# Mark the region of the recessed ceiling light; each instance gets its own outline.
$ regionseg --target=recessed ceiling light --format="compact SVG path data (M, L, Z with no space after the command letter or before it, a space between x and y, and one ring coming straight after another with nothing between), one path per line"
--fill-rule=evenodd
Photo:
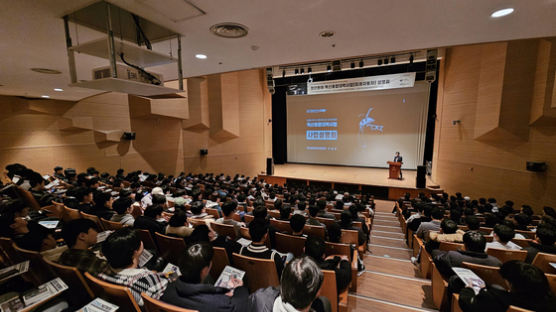
M236 23L227 22L223 23L216 24L210 27L210 31L214 34L221 37L228 38L240 38L246 36L248 33L248 28L242 24Z
M61 74L61 71L56 70L52 69L44 68L31 68L32 71L44 74Z
M64 90L60 88L54 88L53 90L57 92L63 92Z
M41 98L50 98L50 96L46 95L41 95Z
M512 8L506 8L504 9L498 10L492 13L491 16L493 18L498 18L506 16L513 13L514 11L514 9Z
M326 30L328 31L323 31L319 33L320 36L324 38L328 38L334 36L335 32L334 31Z
M207 59L207 56L203 54L197 54L194 56L198 59Z

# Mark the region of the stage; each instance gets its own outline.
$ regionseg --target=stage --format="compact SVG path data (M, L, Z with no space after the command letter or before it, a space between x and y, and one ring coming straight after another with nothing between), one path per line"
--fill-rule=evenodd
M325 185L324 183L330 183L331 188L350 190L367 190L372 193L376 193L378 198L397 199L408 191L414 196L423 191L427 193L440 191L440 189L431 189L430 186L435 187L436 185L430 181L430 177L427 176L427 186L430 188L422 189L416 188L416 170L404 170L402 167L403 180L389 179L388 169L384 168L373 168L357 167L322 165L298 164L274 165L274 175L270 176L266 175L260 175L267 183L283 185L285 183L301 183Z

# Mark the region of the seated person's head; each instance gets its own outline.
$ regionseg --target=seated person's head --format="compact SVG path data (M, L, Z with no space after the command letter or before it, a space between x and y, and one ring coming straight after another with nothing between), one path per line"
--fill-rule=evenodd
M304 217L302 215L298 214L295 214L291 217L290 222L290 227L292 228L293 232L294 233L298 233L302 232L306 221Z
M192 214L194 215L198 215L202 214L204 208L204 204L200 201L197 201L193 202L190 209Z
M113 202L112 207L115 212L121 215L124 214L132 212L130 208L132 204L132 199L128 197L121 197L119 198Z
M199 284L209 275L212 264L213 252L213 247L208 243L196 243L187 248L184 256L179 264L181 275L180 279L186 283Z
M322 199L319 199L317 202L317 206L319 210L325 210L327 204L326 200Z
M339 243L341 238L341 228L338 223L331 223L327 228L328 237L328 241L336 243Z
M87 219L81 218L83 219L76 219L65 223L62 229L62 236L65 242L69 248L86 249L93 245L97 243L97 238L98 230L96 225L94 221Z
M281 277L280 294L283 303L289 304L297 310L303 310L309 307L318 295L320 291L323 281L323 273L316 263L308 257L299 257L301 258L296 258L289 262L284 269Z
M257 219L265 220L267 216L267 211L266 207L262 206L256 206L253 211L253 216L256 220Z
M32 188L35 189L43 189L45 184L45 181L43 177L38 173L33 171L34 172L31 172L28 178L29 178L29 182Z
M152 204L154 205L158 205L162 206L166 204L166 196L161 194L152 194Z
M550 217L556 218L556 212L554 208L548 206L544 206L546 207L543 207L544 214L547 215L552 216Z
M225 217L231 217L234 212L237 208L237 203L234 201L226 201L222 206L222 211Z
M187 222L187 215L185 211L181 210L176 210L172 216L169 221L169 226L172 227L179 227L184 226Z
M267 233L268 235L268 224L265 222L261 220L256 219L249 223L249 233L253 242L258 242L256 243L263 242L266 238Z
M484 236L479 232L475 231L469 231L464 234L463 239L464 244L465 248L467 251L478 252L484 252L486 245L486 240Z
M431 217L436 220L440 220L444 218L444 210L437 207L434 207L431 211Z
M163 210L162 206L158 205L151 205L146 208L144 212L144 216L153 219L157 219L161 217Z
M441 223L441 228L443 233L446 234L455 234L458 228L456 223L452 220L448 219L444 219Z
M503 242L501 243L506 243L513 239L515 235L515 231L510 227L506 225L502 224L497 224L494 228L494 235L498 237L498 241Z
M428 217L430 218L432 213L432 209L435 207L430 205L424 204L423 213L426 216L424 217Z
M319 210L317 206L315 205L310 205L309 208L309 214L312 218L316 218Z
M213 234L205 223L200 225L196 226L191 234L188 239L188 241L190 244L206 242L210 242L210 241L213 236Z
M337 200L335 204L335 209L342 210L343 210L344 206L344 202L341 200Z
M286 205L282 207L280 211L280 219L284 220L288 220L290 216L291 212L291 207L288 205Z
M523 213L519 213L519 214L514 215L514 219L517 224L517 228L520 229L526 230L531 221L531 217L528 215Z
M79 188L75 190L75 196L78 200L79 202L88 203L89 203L93 201L93 193L91 189L89 188L83 187L79 187Z
M95 208L100 210L103 209L111 209L113 204L113 200L110 193L108 192L103 192L97 191L99 192L95 192L93 197L94 197Z
M138 263L139 258L143 251L143 244L137 235L135 230L129 227L125 227L117 230L114 233L110 234L106 240L102 244L102 252L105 257L112 268L117 269L122 269L130 267L136 267Z
M486 213L485 215L484 213L485 221L485 226L488 227L492 228L493 227L499 222L499 220L494 214L490 213Z
M326 247L324 239L320 237L316 236L308 236L305 242L305 254L310 257L317 262L319 262L323 260L325 255L325 251Z
M536 236L540 242L540 244L547 246L553 246L556 241L556 233L555 229L548 225L544 224L539 224L538 228L537 226Z
M465 222L468 228L468 230L473 231L479 230L480 226L480 222L478 218L476 216L472 215L469 215L465 217Z
M281 210L281 209L283 205L283 203L281 199L277 199L274 203L274 209L277 210Z
M306 202L302 200L303 201L299 201L299 203L297 205L298 210L304 211L306 207Z
M27 233L29 230L26 218L29 212L29 208L20 200L13 200L3 203L0 207L0 236L12 238L16 235L23 234Z
M526 205L522 205L522 207L521 212L529 216L532 216L534 213L531 207L532 206Z
M342 211L340 220L342 228L343 227L350 227L352 223L352 215L350 211L346 210Z
M512 260L504 263L500 268L499 274L510 283L511 287L510 293L519 294L526 298L530 299L534 298L545 299L550 293L550 289L547 278L542 270L530 264L520 261Z

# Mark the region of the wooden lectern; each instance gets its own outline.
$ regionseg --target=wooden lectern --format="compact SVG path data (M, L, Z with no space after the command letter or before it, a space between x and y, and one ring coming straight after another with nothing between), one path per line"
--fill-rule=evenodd
M402 162L397 162L389 161L387 162L389 165L389 178L392 179L399 179L400 175L401 168Z

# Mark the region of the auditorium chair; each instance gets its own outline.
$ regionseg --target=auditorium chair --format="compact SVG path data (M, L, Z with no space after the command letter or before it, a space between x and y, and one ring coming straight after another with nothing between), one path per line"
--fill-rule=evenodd
M213 208L205 208L205 210L207 214L212 216L215 220L220 218L220 215L217 209Z
M292 231L291 227L290 226L290 222L288 221L279 220L271 219L269 224L277 230L277 232L284 232L291 233Z
M7 266L17 264L19 261L19 259L14 248L13 249L13 244L14 244L11 238L5 237L0 237L0 248L1 254L3 261L1 261L7 265Z
M177 265L180 263L180 259L185 255L186 249L185 241L181 238L172 237L160 234L161 233L155 233L156 245L157 243L159 254L160 256L170 263Z
M319 295L326 297L330 301L331 307L331 312L347 312L348 308L347 304L348 296L348 289L344 290L342 293L338 294L336 285L336 276L335 271L331 270L322 270L324 276L321 290Z
M245 214L244 217L244 219L246 223L251 223L249 222L253 221L254 217L253 215L249 215Z
M241 237L242 237L246 239L251 240L251 237L250 236L248 227L241 227L240 229L240 233Z
M498 267L475 264L467 262L463 262L462 265L463 267L471 270L482 279L484 280L487 285L491 285L496 284L505 288L507 288L505 281L501 275L499 274L500 268Z
M353 251L353 255L351 252L351 246L348 244L325 242L325 256L338 255L343 255L347 256L350 260L351 264L351 278L350 291L355 292L357 291L357 284L358 274L357 276L358 271L357 270L358 266L357 262L358 256L358 251L356 250Z
M163 302L159 300L153 298L149 296L144 293L140 293L143 300L144 305L143 310L147 312L199 312L196 310L192 310L179 307L169 304Z
M462 312L462 310L459 305L459 294L452 294L451 308L451 312Z
M556 295L556 274L551 274L545 273L545 275L547 278L549 284L550 290L551 288L552 293Z
M529 310L524 308L522 308L515 306L509 306L509 308L505 311L508 312L534 312L533 310Z
M102 224L104 229L107 230L115 231L124 227L124 225L118 222L115 222L103 219L104 218L100 218L100 220Z
M232 216L232 219L238 222L242 222L243 220L242 221L241 216L240 214L236 212L236 214L235 212Z
M511 241L516 244L523 248L530 247L530 242L532 242L532 240L530 239L519 239L515 238L511 240Z
M483 235L485 239L485 240L487 243L495 241L494 240L494 239L493 235Z
M80 219L81 217L80 211L79 210L70 208L66 206L64 206L64 213L62 219L65 222L72 221L70 220Z
M356 230L351 230L341 229L342 234L341 237L340 241L343 243L354 244L357 246L358 246L358 231Z
M303 233L309 236L316 236L325 239L325 230L326 230L324 226L315 226L306 224L303 229Z
M30 192L18 186L15 189L17 193L17 194L20 198L31 210L36 211L40 210L41 207L37 201Z
M73 307L80 307L85 305L96 297L80 272L76 267L67 266L59 264L44 258L44 261L50 268L59 277L68 285L68 289L66 293L67 299Z
M235 239L236 238L236 234L234 225L225 224L214 222L211 223L211 227L219 236L223 236L225 237L227 236L231 238L231 239Z
M478 231L484 235L491 235L492 231L493 233L493 228L484 227L480 227Z
M420 271L423 278L431 278L432 268L433 261L431 256L426 249L422 240L415 234L414 237L414 245L420 246L417 249L421 249L420 264Z
M64 208L63 204L61 205L52 204L52 205L41 207L41 210L45 211L47 215L47 216L57 218L61 220L64 212Z
M260 288L265 288L271 286L279 286L280 284L274 260L270 259L262 259L244 256L234 253L232 256L232 260L235 267L246 272L245 275L250 294Z
M306 238L304 237L290 235L277 232L275 235L276 245L276 250L283 253L291 252L295 257L299 257L304 253L304 249Z
M189 218L187 219L188 223L189 223L195 227L199 225L206 225L207 223L205 219L191 218Z
M549 264L552 263L556 263L556 254L551 254L538 252L537 254L532 262L532 265L536 266L542 270L543 272L552 274L556 273L556 269Z
M112 284L101 280L93 276L86 271L84 274L91 289L92 289L94 294L118 306L120 311L142 312L128 287Z
M316 218L319 222L323 224L327 227L333 224L334 223L336 223L336 220L334 219L325 218L321 217L316 217Z
M14 242L12 245L16 255L18 262L29 260L29 270L28 275L32 281L31 281L36 287L46 282L55 277L54 273L50 269L46 264L42 256L39 252L28 250L18 247Z
M486 251L488 255L489 255L493 256L497 258L503 263L504 263L511 260L516 260L523 261L526 259L527 255L527 251L525 250L511 250L492 248L488 248Z
M80 210L81 217L85 219L88 219L94 222L95 223L97 227L99 232L101 232L105 230L102 223L101 222L99 217L95 215L85 213L81 211Z
M157 250L157 246L154 241L149 231L150 230L140 229L136 229L136 232L138 236L143 243L144 250L145 249Z
M446 251L455 251L459 250L464 249L464 245L461 243L444 242L440 242L439 249L439 250Z
M535 237L535 232L530 231L516 230L515 231L516 234L520 234L524 236L525 238L530 239L534 239Z
M229 259L225 248L221 247L213 247L214 254L212 260L212 265L211 269L210 274L213 278L216 281L226 266L231 264L230 263Z
M280 218L281 214L280 211L276 210L267 210L269 216L273 218Z
M438 270L436 266L433 261L431 268L432 271L431 276L431 284L433 301L437 309L441 311L445 310L448 302L447 293L448 282L446 281Z
M254 209L254 207L252 206L247 206L246 208L246 212L252 212Z

